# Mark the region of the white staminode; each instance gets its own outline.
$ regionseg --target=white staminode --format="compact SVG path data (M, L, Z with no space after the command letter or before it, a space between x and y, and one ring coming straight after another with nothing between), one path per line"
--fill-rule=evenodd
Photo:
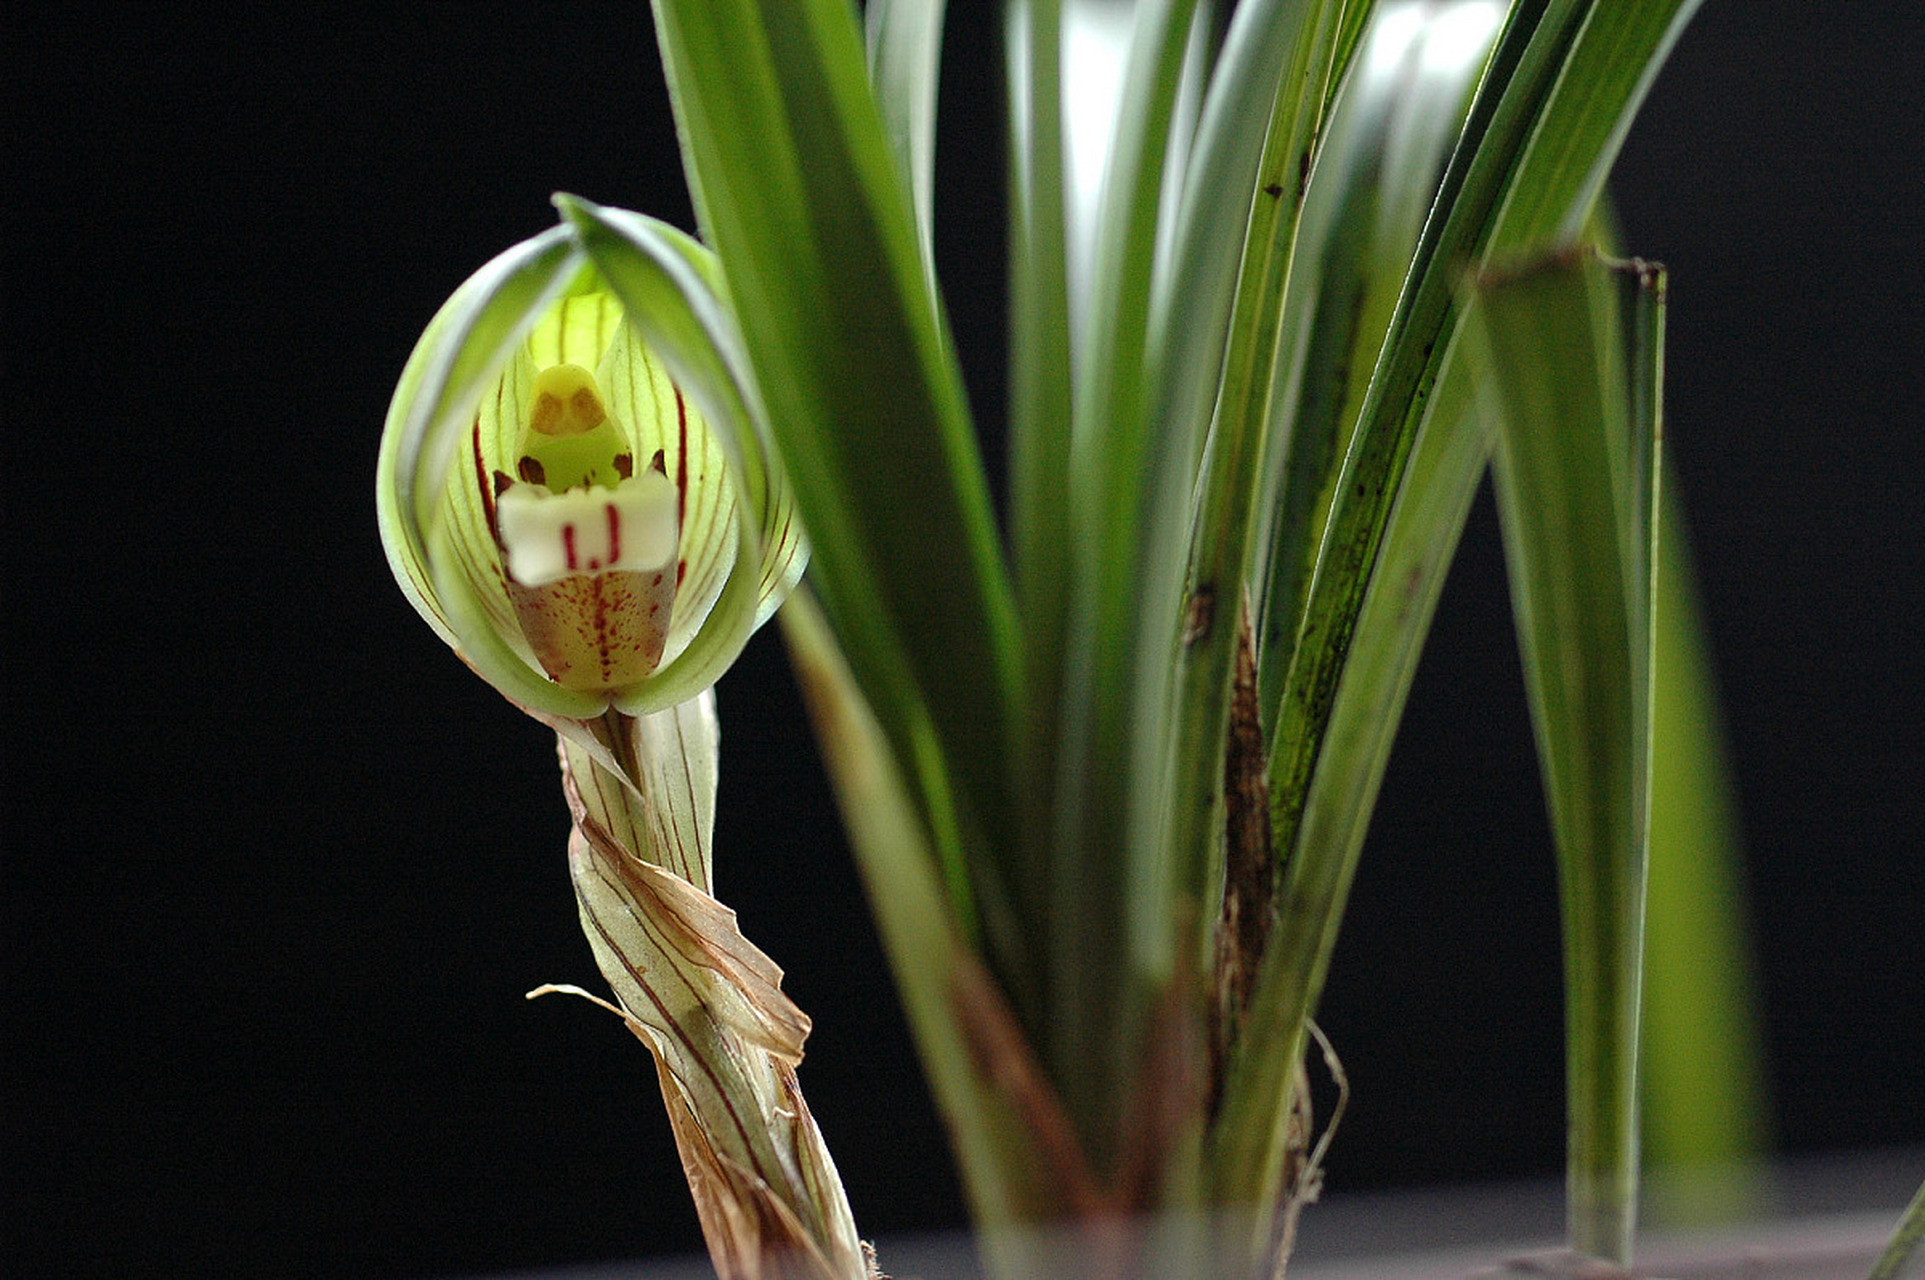
M618 570L645 571L663 568L674 558L677 548L677 490L664 474L651 469L621 481L615 488L576 488L557 495L538 484L514 484L497 498L497 517L506 570L514 582L526 587L539 587L572 575Z

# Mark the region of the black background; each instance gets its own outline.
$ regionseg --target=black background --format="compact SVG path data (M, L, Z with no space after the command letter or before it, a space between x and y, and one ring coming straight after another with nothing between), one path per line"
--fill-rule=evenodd
M548 224L556 188L690 222L645 16L635 5L427 5L356 15L301 8L185 19L162 7L12 6L8 14L4 447L7 744L4 807L4 1271L10 1274L424 1276L685 1250L698 1239L645 1054L612 1019L572 1000L521 1001L542 980L593 981L562 864L565 821L548 740L444 652L388 580L372 521L372 460L391 382L431 310L482 260ZM1627 245L1672 267L1669 437L1691 513L1741 789L1780 1149L1796 1153L1925 1140L1925 856L1921 856L1920 631L1925 17L1912 1L1712 0L1678 47L1624 153L1616 184ZM1481 506L1446 597L1386 786L1323 1013L1358 1093L1329 1169L1334 1190L1551 1172L1560 1164L1559 1025L1553 886L1492 520ZM719 885L817 1023L802 1077L868 1233L959 1223L961 1204L772 634L725 681ZM1001 416L997 93L984 13L958 5L956 72L945 82L943 269L981 420Z

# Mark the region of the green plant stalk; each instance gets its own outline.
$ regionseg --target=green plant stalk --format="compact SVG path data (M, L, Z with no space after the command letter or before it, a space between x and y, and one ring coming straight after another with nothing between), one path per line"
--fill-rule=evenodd
M1211 75L1188 152L1186 184L1164 212L1175 219L1154 269L1145 361L1147 429L1138 439L1138 469L1145 472L1133 565L1134 610L1116 619L1132 654L1136 731L1153 745L1130 798L1147 818L1134 826L1137 855L1129 886L1143 928L1180 947L1209 943L1221 884L1216 840L1198 838L1213 825L1224 783L1217 773L1231 652L1237 644L1246 538L1232 530L1256 517L1245 496L1258 458L1274 433L1272 368L1308 170L1343 64L1335 26L1371 4L1313 0L1257 0L1237 7Z
M1334 37L1343 4L1308 5L1285 71L1272 113L1248 218L1217 407L1203 459L1190 544L1186 611L1165 715L1173 754L1163 828L1156 842L1163 852L1160 884L1173 916L1192 915L1195 973L1203 976L1208 1082L1191 1131L1169 1153L1164 1202L1254 1218L1256 1230L1240 1231L1226 1218L1190 1249L1226 1264L1252 1239L1257 1243L1244 1260L1252 1272L1272 1265L1271 1187L1215 1188L1207 1165L1207 1115L1219 1094L1227 1044L1244 1015L1252 976L1270 924L1271 846L1262 791L1253 666L1244 589L1253 552L1259 460L1272 417L1270 388L1307 174L1328 101ZM1233 726L1233 669L1243 669L1240 723ZM1244 747L1228 749L1233 734Z

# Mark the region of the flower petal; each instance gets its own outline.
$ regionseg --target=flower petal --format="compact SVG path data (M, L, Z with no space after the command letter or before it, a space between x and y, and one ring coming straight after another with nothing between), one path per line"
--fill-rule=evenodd
M432 320L405 367L388 414L377 472L377 507L383 547L402 590L446 644L512 700L542 713L578 718L599 714L606 699L565 689L543 676L519 638L487 524L487 491L480 481L463 476L457 467L471 468L487 393L500 379L542 313L585 277L583 260L565 228L557 228L518 245L491 261L460 287Z
M528 337L528 353L537 368L568 364L591 370L596 370L617 339L622 323L622 310L619 301L606 292L598 290L592 293L565 298L552 310L544 314Z
M680 549L675 604L664 654L670 660L682 652L711 612L735 563L738 537L736 500L723 449L701 414L671 380L663 363L649 352L632 326L625 326L608 351L600 381L607 392L611 411L632 430L637 457L652 468L659 454L661 468L679 492Z

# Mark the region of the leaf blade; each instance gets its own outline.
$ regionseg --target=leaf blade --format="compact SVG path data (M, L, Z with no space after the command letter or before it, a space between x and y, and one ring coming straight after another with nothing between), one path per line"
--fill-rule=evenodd
M1009 1010L983 968L945 894L937 843L922 817L912 782L896 760L886 735L814 601L804 589L781 614L782 626L855 856L934 1092L948 1122L985 1250L1005 1261L1010 1274L1025 1274L1022 1228L1068 1216L1094 1198L1091 1180L1046 1084L1029 1060Z
M1051 947L1044 959L1046 1005L1035 1020L1045 1053L1095 1160L1106 1159L1117 1141L1119 1101L1136 1062L1147 1010L1142 996L1167 976L1171 954L1163 921L1141 929L1128 888L1132 862L1148 855L1136 830L1147 795L1134 785L1155 735L1137 719L1140 654L1131 649L1136 573L1158 536L1139 527L1145 460L1145 337L1170 125L1197 0L1157 0L1134 12L1134 29L1093 235L1092 296L1072 364L1072 421L1067 482L1071 560L1059 663L1061 717L1055 754L1046 905Z
M950 807L955 839L968 849L1005 949L1021 950L1021 932L1007 916L1005 747L1019 680L1016 618L958 371L923 274L911 204L867 78L861 40L849 7L834 0L659 0L654 9L705 235L717 252L734 312L811 542L824 604L865 687L873 690L900 758L918 775L930 813Z
M1277 911L1245 1025L1226 1070L1224 1107L1213 1129L1214 1194L1220 1202L1278 1186L1286 1156L1291 1076L1301 1052L1403 698L1475 481L1489 453L1480 434L1464 429L1463 379L1446 373L1411 458L1409 475L1386 532L1382 567L1365 596L1357 630L1369 641L1352 649L1332 704L1327 763L1304 801L1296 854L1281 823L1272 827L1279 857L1289 856L1276 891ZM1291 420L1271 430L1290 455L1262 464L1280 491L1265 494L1270 579L1289 573L1285 560L1322 542L1310 499L1333 482L1360 393L1355 384L1373 369L1422 229L1423 213L1441 184L1452 129L1432 138L1433 152L1407 142L1393 164L1391 139L1421 133L1407 113L1460 124L1489 44L1456 40L1449 60L1430 52L1428 24L1384 24L1369 29L1357 50L1314 168L1289 300L1299 328L1279 356L1277 410ZM1279 629L1271 619L1259 631L1259 710L1271 720L1296 639L1294 621ZM1413 62L1433 68L1435 84L1415 95L1400 68ZM1268 615L1284 612L1273 581L1265 586ZM1273 777L1281 752L1273 726L1270 755ZM1385 204L1406 209L1403 217L1386 215Z
M1497 493L1519 639L1558 855L1565 944L1571 1246L1581 1252L1628 1264L1634 1227L1637 1175L1637 1070L1650 812L1653 604L1663 300L1662 273L1641 264L1606 264L1593 257L1568 255L1479 280L1469 348L1483 366L1487 409L1498 423Z
M1733 1220L1753 1207L1750 1173L1768 1146L1767 1095L1733 786L1723 749L1722 723L1678 491L1669 467L1659 485L1661 520L1655 630L1651 836L1641 1064L1643 1135L1646 1165L1680 1184L1664 1203L1667 1219L1694 1223Z
M879 104L911 196L925 272L932 294L936 287L933 253L935 119L945 0L873 0L865 9L868 61Z

